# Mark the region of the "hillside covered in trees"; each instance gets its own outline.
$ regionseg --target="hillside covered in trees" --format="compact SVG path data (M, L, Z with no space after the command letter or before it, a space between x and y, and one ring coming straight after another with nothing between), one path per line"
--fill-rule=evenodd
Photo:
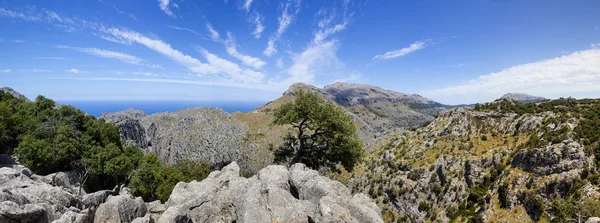
M166 200L177 182L183 181L200 180L206 177L212 168L209 164L183 161L176 165L167 167L161 164L153 153L144 155L141 150L133 145L124 145L121 141L118 128L114 125L105 121L86 114L82 111L71 106L58 104L52 100L40 95L32 103L23 97L19 97L4 91L0 91L0 154L6 154L11 155L20 163L32 170L34 174L44 175L57 172L68 172L77 176L77 184L89 192L105 189L112 189L118 185L129 185L135 194L141 196L150 201L156 199Z

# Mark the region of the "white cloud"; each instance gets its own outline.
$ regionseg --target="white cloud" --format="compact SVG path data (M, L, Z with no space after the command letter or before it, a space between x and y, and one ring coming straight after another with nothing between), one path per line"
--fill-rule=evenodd
M0 42L15 43L25 43L28 41L22 40L8 40L0 39Z
M106 30L116 38L141 44L153 50L166 56L172 60L186 66L188 70L199 74L198 76L213 80L217 80L223 82L235 82L245 84L256 84L260 82L264 76L262 73L248 69L243 69L239 67L239 65L221 58L205 50L200 50L200 51L208 62L209 63L204 63L199 60L172 48L169 44L157 39L152 39L133 31L123 30L115 28Z
M275 91L279 92L280 89L271 88L270 86L258 84L254 85L250 85L238 83L229 82L209 81L200 81L176 79L158 78L124 78L102 77L92 77L90 78L53 78L56 79L81 80L82 81L121 81L142 82L165 83L187 84L196 85L218 86L233 87L239 87L244 88L264 90Z
M39 69L31 69L27 70L21 69L23 70L18 70L22 72L27 72L40 73L51 72L51 70Z
M155 77L163 77L163 75L156 74L151 72L143 72L139 71L137 72L133 72L133 74L146 76Z
M248 12L253 1L254 0L245 0L243 7L243 9L247 12Z
M278 60L276 62L276 67L280 69L284 69L285 66L282 58L278 58Z
M600 48L600 43L596 43L598 44L590 44L591 48Z
M41 21L42 19L43 18L39 15L33 15L16 12L11 10L7 10L3 8L0 8L0 15L7 17L13 18L17 18L29 21Z
M114 36L116 39L121 40L127 42L134 42L146 46L146 47L164 55L174 61L186 66L190 71L205 74L215 74L219 71L207 64L201 62L197 59L192 57L172 48L169 44L157 39L152 39L134 31L125 30L116 28L112 28L104 30Z
M300 53L293 56L292 60L293 64L286 70L291 76L282 82L284 86L288 86L296 82L312 83L314 81L316 74L321 72L327 68L340 63L336 55L337 50L339 46L337 40L329 40L331 41L322 42L318 44L311 44L307 49Z
M160 9L166 13L168 15L172 17L174 17L174 15L171 10L169 6L170 2L170 0L158 0Z
M199 49L199 50L204 56L210 65L216 69L220 72L227 75L225 79L221 79L221 81L229 81L247 84L259 84L265 75L260 72L248 69L242 69L236 64L227 60L221 58L216 55L209 52L207 50Z
M237 59L241 60L245 65L250 66L256 69L259 69L265 65L267 63L259 58L254 57L240 53L237 49L238 47L232 34L228 32L227 34L228 36L227 40L224 43L228 54Z
M0 70L0 73L10 73L13 71L10 69L3 69L5 70Z
M590 49L559 57L510 67L499 72L481 76L465 83L434 90L426 91L421 94L443 101L455 103L470 103L488 101L492 100L508 92L523 92L534 95L549 97L556 96L554 97L568 96L575 94L595 92L600 93L600 49Z
M275 48L275 44L288 27L292 22L295 17L298 13L300 9L301 0L297 0L294 2L289 1L284 4L282 8L283 8L282 14L278 18L278 28L274 35L269 38L266 49L262 52L267 56L271 56L275 53L277 53L277 49Z
M125 14L125 11L120 10L115 6L113 4L113 6L117 13L121 14Z
M216 42L222 42L221 37L220 39L220 34L213 28L211 24L207 23L206 26L206 28L209 33L210 39Z
M252 34L256 39L259 39L262 35L263 32L265 28L263 24L263 18L260 14L255 12L250 18L249 16L249 20L255 27L254 32L253 30Z
M65 72L75 73L76 74L81 72L81 71L76 69L72 68L73 69L65 70Z
M187 28L175 26L167 25L167 27L173 29L181 31L186 31L191 33L197 36L202 36L199 33L194 30Z
M141 65L143 62L143 60L135 56L119 52L112 51L94 48L82 48L78 47L62 46L57 46L57 48L61 48L74 50L86 53L92 55L106 58L115 59L119 60L123 62L132 64Z
M373 60L384 59L391 59L407 55L408 54L422 49L426 47L427 45L431 40L427 40L421 41L417 41L413 43L408 47L397 50L393 50L385 53L381 55L376 55L373 59Z

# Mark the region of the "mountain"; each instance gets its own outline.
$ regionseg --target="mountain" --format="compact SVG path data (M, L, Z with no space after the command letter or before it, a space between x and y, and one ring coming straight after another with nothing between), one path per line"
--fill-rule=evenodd
M10 94L17 98L25 99L27 101L31 101L28 98L11 88L7 87L2 87L4 88L0 88L0 91L2 91Z
M500 99L510 99L518 101L524 103L528 103L542 101L547 100L546 98L535 96L523 93L507 93L500 97Z
M101 117L119 127L122 142L133 143L147 153L153 152L166 165L174 164L182 160L205 161L217 166L237 161L243 166L245 171L251 170L256 171L270 163L270 153L266 152L255 151L257 146L248 138L252 135L247 125L221 109L217 108L202 107L186 109L174 112L166 112L147 115L142 111L134 109L129 109L119 112L103 114ZM267 151L266 147L260 151Z
M478 109L458 108L443 111L428 125L412 131L398 130L381 138L373 152L368 155L363 163L352 171L332 174L332 178L344 183L355 192L368 193L383 211L384 221L389 222L404 221L421 222L425 221L458 222L518 222L555 221L559 219L585 219L600 216L600 183L599 179L600 147L599 137L600 127L600 99L560 99L541 102L536 104L508 103L501 100L485 104Z
M434 119L438 112L446 109L450 107L436 102L416 94L406 94L383 89L378 87L362 84L350 84L340 82L320 88L302 83L297 83L290 86L288 90L283 93L282 97L261 107L256 111L269 111L276 108L282 104L293 99L295 90L304 90L316 92L328 101L345 108L348 114L352 115L360 138L366 145L370 145L376 141L376 139L397 128L409 129L420 126Z

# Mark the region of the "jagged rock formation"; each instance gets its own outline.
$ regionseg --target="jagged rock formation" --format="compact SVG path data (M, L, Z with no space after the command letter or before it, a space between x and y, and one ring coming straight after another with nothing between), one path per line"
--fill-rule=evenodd
M475 218L491 222L528 222L543 218L559 218L555 200L568 200L578 205L587 204L586 208L600 210L592 201L600 199L600 186L593 148L584 146L578 127L582 118L578 113L568 113L562 102L548 102L546 112L518 114L510 112L458 108L442 111L431 124L413 131L397 131L389 134L376 144L381 147L350 173L335 174L331 177L344 183L355 192L367 193L376 200L383 213L385 222L393 222L397 220L418 222L435 220L445 222L456 220L460 222ZM600 101L584 101L579 105L586 108ZM552 112L551 103L560 108L563 113Z
M251 146L246 139L249 134L248 128L245 124L234 118L222 109L202 107L183 110L175 112L169 112L146 115L141 111L130 109L120 112L105 114L101 117L119 126L122 142L132 142L147 153L154 152L163 163L169 165L184 159L196 161L206 161L212 164L220 164L238 161L247 167L249 162L246 155L251 152Z
M0 223L73 223L95 223L202 222L338 222L382 222L380 210L366 195L361 194L351 195L349 190L340 183L319 175L316 171L308 169L302 164L293 165L289 171L283 166L269 166L260 171L258 175L250 178L241 177L239 168L235 162L220 170L213 172L202 182L178 183L166 205L157 201L146 203L139 197L134 197L126 186L117 191L100 191L79 196L72 192L71 188L50 184L42 179L47 177L35 175L20 165L6 164L0 170Z
M528 103L542 101L547 100L547 99L543 97L535 96L523 93L507 93L503 95L500 99L510 99L518 101L524 103Z
M4 88L0 88L0 91L2 91L10 94L17 98L21 98L26 100L27 101L31 101L28 98L11 88L7 87L2 87Z
M349 190L340 183L319 175L317 171L308 169L302 164L293 165L288 171L284 166L269 166L261 170L257 175L250 178L241 177L237 164L233 163L218 171L212 172L207 178L200 182L193 181L189 183L180 182L176 186L166 204L167 209L157 222L322 222L383 222L378 207L365 195L361 194L351 195Z

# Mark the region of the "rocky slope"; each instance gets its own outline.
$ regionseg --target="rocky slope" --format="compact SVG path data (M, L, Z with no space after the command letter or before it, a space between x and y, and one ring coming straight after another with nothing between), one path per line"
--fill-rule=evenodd
M7 161L7 156L3 155L0 160L4 162L0 170L0 223L42 223L46 222L61 223L93 223L115 222L119 223L180 222L337 222L383 222L378 207L364 194L351 195L349 190L340 183L319 175L316 171L307 169L301 164L294 165L289 170L282 166L268 166L252 178L241 177L239 168L235 162L218 171L212 172L209 177L200 182L178 183L167 204L162 204L158 201L146 203L139 197L132 196L128 188L78 195L78 191L71 182L76 180L73 174L59 173L46 176L40 176L33 174L26 168Z
M0 87L0 91L2 91L10 94L17 98L21 98L26 100L27 101L31 101L28 98L11 88L7 87L2 87L1 89Z
M378 144L380 149L368 156L364 162L352 171L332 174L333 179L341 181L354 191L367 193L376 200L383 212L385 222L421 221L462 222L470 221L503 222L528 222L542 219L560 222L566 218L577 219L578 214L582 220L600 215L600 183L599 179L594 151L599 139L588 140L582 137L595 131L586 114L594 114L600 107L600 101L566 99L541 103L536 105L523 104L516 106L512 101L498 101L478 110L458 108L440 112L439 116L430 124L415 131L398 131L388 135ZM527 113L515 113L534 106L537 110Z
M510 99L518 101L524 103L536 102L541 101L547 100L547 99L543 97L535 96L523 93L506 93L508 94L504 94L500 99Z
M254 150L255 146L249 141L250 134L248 126L221 109L215 108L201 107L203 108L192 108L175 112L169 112L146 115L141 110L129 109L121 112L102 114L103 118L119 127L122 141L132 143L143 149L145 153L155 153L164 164L169 165L185 159L196 161L206 161L216 166L236 161L246 168L257 170L269 163L269 156L259 158Z
M238 161L245 170L254 172L273 162L271 149L280 145L285 134L290 130L288 126L271 126L273 118L272 111L284 103L293 100L295 90L303 89L317 92L329 101L345 108L354 118L354 123L363 142L370 146L379 137L395 129L415 127L432 120L438 112L448 107L417 95L409 95L367 85L338 83L329 85L322 89L309 85L299 83L293 85L278 99L248 113L235 113L230 115L220 109L210 108L196 108L173 112L148 115L139 110L131 109L113 113L103 114L102 117L118 126L120 130L122 141L130 141L147 153L155 152L163 163L172 164L184 159L199 161L205 160L212 164L218 164Z
M271 111L286 102L293 100L294 96L294 92L301 89L316 92L328 101L343 107L348 113L354 117L354 123L357 128L359 136L365 145L370 145L377 141L378 138L398 128L407 129L420 126L434 119L438 112L449 108L449 106L443 105L418 95L410 95L392 91L369 85L357 84L337 83L328 85L321 89L314 86L301 83L296 83L291 86L281 97L261 107L255 111L245 114L237 115L244 120L265 119L265 116L269 116ZM263 125L258 129L264 129L269 126Z

